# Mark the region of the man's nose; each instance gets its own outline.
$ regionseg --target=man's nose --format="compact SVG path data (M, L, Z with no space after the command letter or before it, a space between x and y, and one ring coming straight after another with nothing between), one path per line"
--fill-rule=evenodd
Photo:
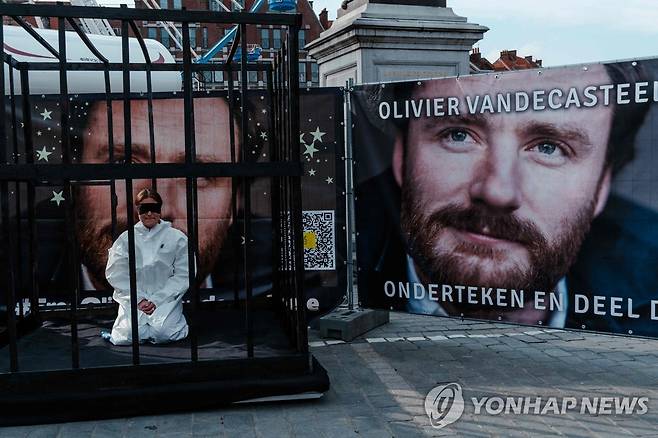
M519 208L521 201L521 184L519 166L518 148L513 144L496 144L488 149L476 170L470 189L470 195L473 203L482 203L495 209L510 212Z
M184 179L157 179L157 190L163 198L163 216L166 216L167 220L173 219L186 221L185 220L187 216L186 209L186 187Z

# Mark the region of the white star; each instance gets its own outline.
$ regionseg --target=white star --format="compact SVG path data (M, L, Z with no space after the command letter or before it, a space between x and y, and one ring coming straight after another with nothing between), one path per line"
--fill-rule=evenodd
M63 196L63 191L58 192L52 191L52 192L54 196L55 197L51 198L51 202L56 202L57 204L58 207L62 201L63 202L65 199Z
M264 108L262 111L263 114L266 114L267 112L266 108L265 110Z
M312 158L314 157L314 153L319 151L314 147L314 144L310 144L310 145L305 144L305 147L306 149L303 154L307 154Z
M267 139L267 133L263 131L262 130L260 136L263 140Z
M42 131L38 130L40 131L37 131L37 136L41 136L42 135Z
M41 149L43 150L39 150L36 152L38 156L38 161L41 160L48 162L48 156L53 153L47 151L45 146Z
M333 182L333 178L329 177L325 180L327 183L328 184L332 184Z
M240 236L241 238L241 245L245 245L246 241L246 240L244 236Z
M316 172L315 170L311 168L308 172L310 176L315 176Z
M317 126L315 131L310 133L313 137L313 142L317 141L315 140L322 142L322 138L326 133L320 131L319 126L318 128Z
M42 113L39 114L43 117L43 120L51 119L52 121L51 113L52 115L52 111L48 111L45 107L44 110Z
M306 135L302 132L301 134L300 132L300 143L304 143L304 135Z

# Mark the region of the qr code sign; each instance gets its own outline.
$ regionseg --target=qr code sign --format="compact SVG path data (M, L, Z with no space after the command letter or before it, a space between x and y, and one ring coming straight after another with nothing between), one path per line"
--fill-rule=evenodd
M317 211L303 211L304 247L304 265L306 270L336 270L335 253L335 234L334 230L335 218L335 212L331 210L319 210Z

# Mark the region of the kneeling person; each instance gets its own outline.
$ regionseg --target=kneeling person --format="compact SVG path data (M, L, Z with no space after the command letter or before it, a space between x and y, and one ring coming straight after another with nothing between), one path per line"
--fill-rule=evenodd
M135 256L139 342L165 343L184 339L188 333L188 326L183 314L182 297L189 287L187 237L183 232L172 227L171 223L161 219L162 197L152 189L144 189L138 193L135 203L138 209L140 221L134 226L135 244ZM109 339L114 345L123 345L132 343L130 303L130 285L128 243L128 231L124 231L109 249L109 255L105 273L107 279L114 289L113 299L119 303L118 314Z

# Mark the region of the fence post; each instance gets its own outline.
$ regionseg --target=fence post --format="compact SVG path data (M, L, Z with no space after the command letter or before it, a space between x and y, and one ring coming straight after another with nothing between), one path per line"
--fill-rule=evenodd
M345 180L346 198L346 224L347 276L347 298L349 310L354 310L356 304L354 290L354 260L355 224L354 201L353 160L352 118L351 109L351 94L353 90L353 80L351 77L346 83L344 91L344 101L345 109L344 114L345 136Z

